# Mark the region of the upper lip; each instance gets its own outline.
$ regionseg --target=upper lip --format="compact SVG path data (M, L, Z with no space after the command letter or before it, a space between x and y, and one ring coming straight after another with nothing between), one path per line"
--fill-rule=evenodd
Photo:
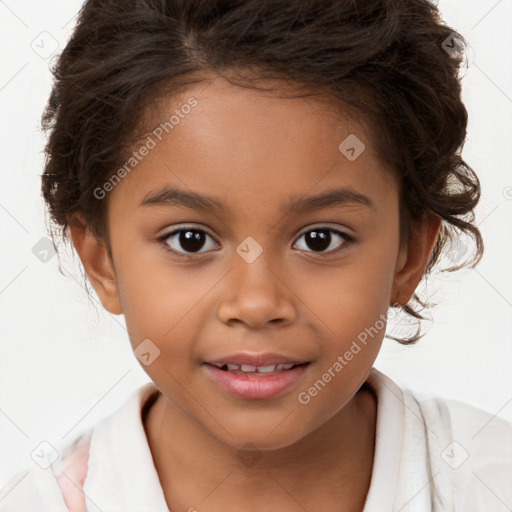
M206 361L206 363L215 365L222 364L250 365L253 366L266 366L282 364L300 364L310 362L293 356L289 356L271 352L264 353L257 353L253 354L249 353L238 353L227 355L214 359Z

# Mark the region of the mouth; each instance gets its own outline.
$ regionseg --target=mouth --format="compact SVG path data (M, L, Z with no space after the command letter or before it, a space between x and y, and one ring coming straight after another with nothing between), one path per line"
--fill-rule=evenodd
M217 362L213 363L203 363L207 376L224 391L237 398L247 400L267 400L279 397L289 392L298 385L301 380L305 378L306 372L310 362L300 363L282 363L270 365L254 365Z
M242 376L245 375L262 376L260 377L267 376L277 375L287 371L292 370L297 367L307 366L309 362L303 363L286 363L260 366L228 363L206 363L223 371Z

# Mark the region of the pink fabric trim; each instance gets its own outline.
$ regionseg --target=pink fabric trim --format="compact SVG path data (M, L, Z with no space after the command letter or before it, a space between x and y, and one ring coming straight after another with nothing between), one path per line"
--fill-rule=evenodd
M56 478L58 484L61 490L64 500L69 512L82 512L86 511L85 496L83 490L84 483L87 475L88 467L90 440L90 436L84 439L81 439L66 456L64 456L59 465L59 474Z

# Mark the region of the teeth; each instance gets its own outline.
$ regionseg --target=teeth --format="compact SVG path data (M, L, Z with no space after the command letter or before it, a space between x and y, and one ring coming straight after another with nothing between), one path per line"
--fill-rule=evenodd
M268 366L258 366L257 369L258 372L263 373L272 372L276 370L276 365L272 365Z
M281 371L291 369L296 364L292 363L273 365L261 366L245 365L241 365L233 364L227 363L229 364L219 364L218 367L223 368L227 367L228 370L232 371L236 371L240 370L244 372L270 373L276 371Z

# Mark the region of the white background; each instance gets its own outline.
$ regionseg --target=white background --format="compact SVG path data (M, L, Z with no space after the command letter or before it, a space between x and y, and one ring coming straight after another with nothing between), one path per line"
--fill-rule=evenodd
M50 59L41 58L32 48L43 36L49 49L53 38L60 51L65 45L81 2L75 0L29 1L0 0L0 31L2 54L0 77L1 160L0 219L2 238L0 280L0 488L14 472L30 464L30 452L44 439L59 448L120 406L130 393L149 380L131 351L123 318L106 313L99 302L91 306L81 284L77 257L62 259L65 275L59 274L57 256L44 264L31 252L34 245L47 234L40 185L44 139L39 127L41 113L50 92L51 76L48 67ZM386 339L375 366L399 383L418 391L460 400L512 421L512 151L512 0L440 0L439 5L445 21L463 35L469 43L468 57L469 67L463 79L464 99L470 118L463 158L477 171L482 183L483 196L476 215L486 243L485 257L475 270L460 272L429 281L427 294L440 304L431 311L435 322L426 325L429 331L415 347L404 347Z

